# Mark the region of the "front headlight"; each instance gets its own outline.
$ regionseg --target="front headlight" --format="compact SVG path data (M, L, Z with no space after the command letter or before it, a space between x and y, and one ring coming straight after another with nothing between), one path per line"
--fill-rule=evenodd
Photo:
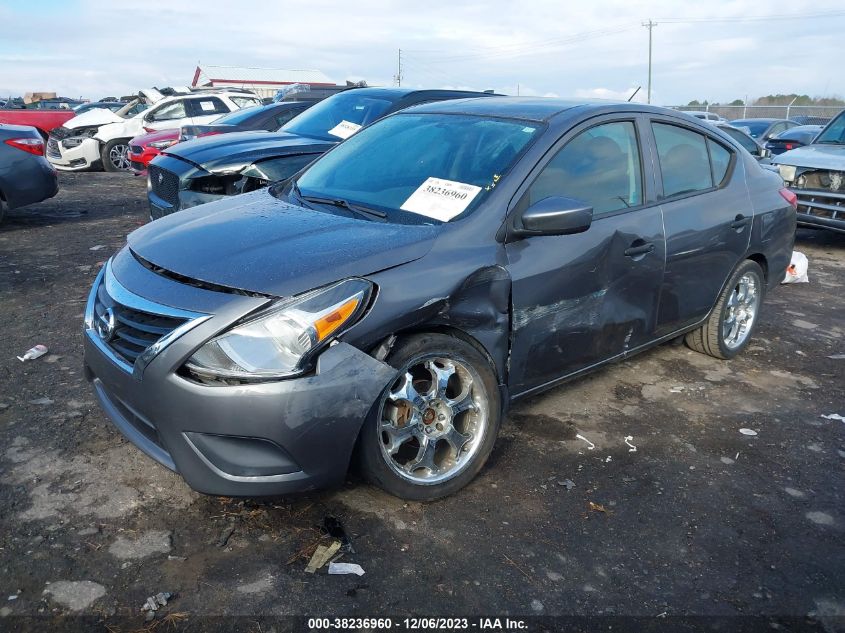
M780 164L782 165L778 165L778 170L780 174L784 181L792 183L795 179L797 169L796 166L788 165L784 165Z
M149 143L149 146L160 150L165 149L169 147L178 142L176 139L167 139L169 140L156 141Z
M288 377L301 373L314 353L326 345L342 331L358 320L366 309L372 290L372 284L362 279L349 279L277 304L244 323L205 344L186 363L187 369L201 376L242 379L263 379Z

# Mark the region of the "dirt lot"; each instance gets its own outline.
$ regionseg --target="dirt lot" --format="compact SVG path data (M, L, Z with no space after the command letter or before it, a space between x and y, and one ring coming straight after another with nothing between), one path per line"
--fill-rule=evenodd
M758 335L744 355L731 362L721 362L678 346L664 346L513 407L488 467L462 494L434 504L405 503L354 480L341 490L282 500L242 501L201 496L125 441L99 410L81 371L81 324L85 298L99 266L147 216L143 180L119 174L62 174L60 195L50 201L10 214L0 232L0 628L44 630L47 616L87 613L90 627L132 631L145 624L139 608L148 596L164 590L178 595L163 612L185 614L188 624L206 615L617 615L681 615L793 617L831 631L845 624L845 425L822 415L845 413L845 235L800 231L797 248L809 256L811 284L782 286L767 298ZM355 552L342 559L363 565L364 577L304 573L307 557L321 539L319 526L327 515L339 517L353 537ZM39 342L49 346L49 355L24 365L14 357Z

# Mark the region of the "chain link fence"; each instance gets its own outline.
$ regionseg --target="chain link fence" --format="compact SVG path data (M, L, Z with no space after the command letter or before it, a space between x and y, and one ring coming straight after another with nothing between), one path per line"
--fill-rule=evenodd
M780 118L791 119L803 124L818 124L823 125L845 109L843 106L810 106L768 105L762 106L703 105L699 106L668 106L666 107L683 111L705 111L715 114L729 120L752 118Z

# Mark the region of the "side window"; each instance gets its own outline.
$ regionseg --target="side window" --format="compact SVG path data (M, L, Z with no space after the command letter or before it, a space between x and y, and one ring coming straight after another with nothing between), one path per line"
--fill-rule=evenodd
M701 134L673 125L653 123L652 128L654 133L663 183L664 197L670 197L686 193L709 189L713 184L705 137Z
M551 196L569 197L584 201L592 206L596 215L642 205L642 178L637 137L634 124L627 121L602 124L584 131L567 143L543 169L529 189L529 205Z
M285 124L303 111L299 109L290 109L275 116L275 120L278 128Z
M729 129L723 129L723 131L735 140L752 155L759 155L759 148L755 142L748 136L739 130Z
M187 117L184 100L178 100L167 104L154 111L150 115L150 120L155 121L163 121L179 119Z
M732 155L730 151L720 144L708 138L707 145L709 150L712 169L713 181L718 185L722 183L726 177L731 160Z
M212 97L189 100L191 112L190 116L194 117L228 113L231 110L218 98Z

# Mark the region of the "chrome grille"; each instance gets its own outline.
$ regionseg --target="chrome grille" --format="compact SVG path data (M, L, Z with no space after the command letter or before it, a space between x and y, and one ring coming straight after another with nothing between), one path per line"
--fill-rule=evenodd
M149 183L154 194L169 204L173 206L174 210L178 210L179 204L179 177L174 173L151 164L148 168Z
M792 190L798 195L798 212L817 217L841 220L845 220L845 192L838 192L819 190L804 190L796 188Z
M118 303L109 295L105 283L100 283L95 297L93 318L95 324L108 319L107 311L111 310L114 317L114 329L104 342L114 354L130 365L149 347L184 323L186 319L160 315L140 311Z

